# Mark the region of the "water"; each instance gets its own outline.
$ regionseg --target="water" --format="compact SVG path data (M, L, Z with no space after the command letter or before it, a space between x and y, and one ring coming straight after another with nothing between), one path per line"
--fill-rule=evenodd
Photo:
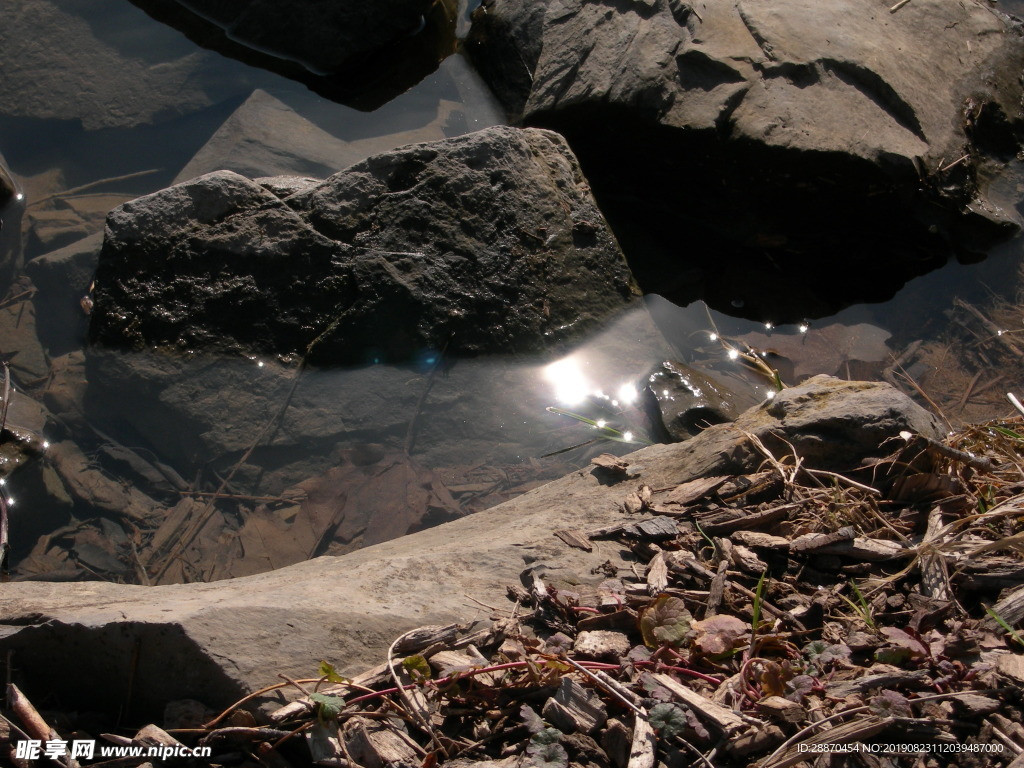
M461 54L452 56L411 90L371 113L328 102L294 81L198 49L130 4L25 3L26 15L2 32L6 58L0 75L8 90L0 120L0 149L27 196L24 258L35 263L36 287L19 282L0 306L1 352L10 359L19 405L10 422L35 441L2 491L10 498L14 578L92 578L147 583L242 576L319 554L338 554L487 507L587 463L595 453L632 451L652 433L638 390L651 366L670 357L712 372L752 402L770 396L771 383L744 367L739 352L760 351L790 384L813 373L892 379L911 392L917 383L955 420L1005 414L1003 391L1019 385L1012 351L953 298L980 309L1009 339L1024 329L1020 311L992 298L1016 299L1022 241L1008 242L981 264L951 266L913 281L886 304L859 305L801 327L775 328L706 311L701 304L679 309L653 296L585 341L544 358L502 355L472 360L451 360L435 352L411 363L322 371L300 369L293 361L152 358L145 374L129 373L121 353L82 355L89 277L74 244L101 231L106 211L127 200L224 164L250 176L294 171L324 175L369 155L405 144L454 136L503 122L503 113ZM72 66L53 47L43 56L26 39L42 24L56 24L89 55ZM1021 206L1020 176L1015 172L993 181L1004 207ZM264 150L238 146L231 129L260 124ZM46 283L50 265L59 262L63 283ZM44 402L52 415L46 425L34 401ZM458 29L465 34L467 7L461 8ZM913 348L896 369L893 360Z

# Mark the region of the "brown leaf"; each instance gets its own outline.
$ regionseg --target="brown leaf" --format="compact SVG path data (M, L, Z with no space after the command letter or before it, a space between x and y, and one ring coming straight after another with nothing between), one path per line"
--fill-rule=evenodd
M701 621L693 622L692 627L696 632L695 645L704 653L711 656L715 656L731 651L749 631L749 625L737 618L723 613Z

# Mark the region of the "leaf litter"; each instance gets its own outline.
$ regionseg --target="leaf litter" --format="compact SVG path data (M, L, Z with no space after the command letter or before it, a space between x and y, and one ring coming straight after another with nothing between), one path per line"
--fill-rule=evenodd
M814 472L792 456L772 456L758 440L765 461L759 473L653 490L620 471L625 522L584 536L616 539L635 559L631 570L612 570L596 587L563 592L535 566L507 590L511 603L482 626L423 627L398 637L380 666L346 679L326 660L309 680L287 680L246 698L194 729L160 731L169 741L212 747L213 757L192 764L236 766L456 766L460 768L651 768L655 765L778 768L801 765L997 768L1024 765L1024 658L1019 631L1024 615L1024 422L1019 417L965 428L940 444L906 433L887 458L842 474ZM133 744L156 726L133 736L109 737Z

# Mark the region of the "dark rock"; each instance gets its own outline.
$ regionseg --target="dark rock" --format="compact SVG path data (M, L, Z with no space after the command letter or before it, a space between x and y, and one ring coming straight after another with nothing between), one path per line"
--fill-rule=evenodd
M196 43L242 61L302 82L313 90L334 100L370 110L405 90L436 69L438 61L454 51L454 4L429 0L384 0L372 3L332 0L297 0L285 4L272 0L218 0L214 3L191 0L131 0L150 15L182 31Z
M647 409L658 426L658 437L666 441L680 441L697 434L709 426L734 420L742 411L757 403L750 386L736 385L728 388L720 379L709 372L703 373L679 361L664 361L646 376L642 395Z
M526 124L561 131L575 151L642 287L685 304L700 296L722 312L781 323L829 314L854 301L879 301L890 297L908 278L940 265L951 252L967 259L1016 229L1016 218L985 201L982 168L1013 156L1020 125L1022 39L1016 24L985 4L907 5L894 14L868 0L845 0L809 6L796 0L695 5L674 0L599 3L496 0L478 11L468 50L501 99Z
M630 275L571 153L559 136L545 131L494 128L443 142L410 146L366 160L308 190L282 200L258 184L231 172L215 172L123 205L111 212L98 270L90 339L102 346L302 354L316 341L308 361L335 363L411 359L419 349L465 353L538 351L576 337L628 303L633 294Z
M246 68L231 62L216 61L213 54L198 51L172 30L159 30L140 37L138 27L146 22L145 15L127 3L110 4L104 0L82 0L71 3L58 0L24 0L15 12L8 13L0 30L0 46L6 63L0 85L0 113L10 117L78 121L88 130L153 123L200 110L237 94L251 91L255 84Z
M22 250L21 245L21 222L25 207L24 194L0 155L0 296L5 293L21 263Z
M103 232L97 232L67 246L35 258L24 266L38 290L33 302L37 311L40 337L52 354L59 355L81 346L86 332L88 317L82 302L89 294L103 240Z

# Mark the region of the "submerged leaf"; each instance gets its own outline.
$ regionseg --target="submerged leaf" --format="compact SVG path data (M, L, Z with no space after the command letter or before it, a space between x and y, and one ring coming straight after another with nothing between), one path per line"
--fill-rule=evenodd
M665 644L679 647L687 640L691 633L692 616L681 599L663 594L643 611L640 618L640 627L645 643L652 648Z

